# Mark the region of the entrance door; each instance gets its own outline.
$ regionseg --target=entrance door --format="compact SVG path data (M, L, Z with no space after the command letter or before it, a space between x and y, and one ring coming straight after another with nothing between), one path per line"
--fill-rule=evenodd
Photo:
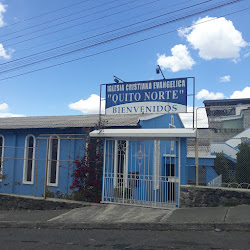
M176 198L176 166L175 161L176 157L174 156L170 156L165 159L166 160L165 169L165 174L167 182L167 198L168 202L172 202L171 203L175 202Z
M137 205L149 207L172 208L178 206L179 174L179 168L178 153L176 149L179 144L176 142L157 140L106 140L104 148L104 164L103 185L102 202L109 202L123 204Z

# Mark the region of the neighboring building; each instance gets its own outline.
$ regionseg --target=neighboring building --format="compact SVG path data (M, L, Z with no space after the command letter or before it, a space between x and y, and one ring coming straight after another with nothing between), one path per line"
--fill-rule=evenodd
M233 129L237 130L237 132L241 131L250 127L250 98L243 99L234 99L212 100L206 100L203 102L205 106L208 119L209 128L220 129L225 129L230 130L228 129Z
M204 101L205 106L208 119L208 129L199 129L198 132L199 143L210 147L211 155L215 155L219 153L223 155L228 159L226 163L224 162L225 166L221 166L221 170L227 165L228 170L222 170L223 174L222 173L222 177L224 181L229 183L231 182L238 183L239 187L241 187L241 181L236 178L237 166L237 155L239 152L239 147L241 143L245 142L249 143L250 137L250 98L243 99L235 99L213 100L208 100ZM246 174L247 176L247 169Z

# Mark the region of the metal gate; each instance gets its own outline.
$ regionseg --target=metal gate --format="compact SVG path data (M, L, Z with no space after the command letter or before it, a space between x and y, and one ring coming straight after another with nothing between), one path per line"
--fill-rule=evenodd
M180 145L179 141L161 140L112 140L106 139L104 147L104 166L102 198L102 202L107 203L111 203L126 204L162 208L171 208L178 207L179 203L180 175Z

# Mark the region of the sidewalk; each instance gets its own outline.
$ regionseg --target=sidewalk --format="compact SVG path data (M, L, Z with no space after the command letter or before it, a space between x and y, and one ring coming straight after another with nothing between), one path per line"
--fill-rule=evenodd
M131 206L108 204L93 204L93 205L71 210L35 210L31 211L27 210L0 211L0 228L50 228L73 229L113 229L136 230L176 230L183 231L188 230L205 231L221 231L225 230L230 231L250 231L250 205L242 205L234 207L188 208L183 208L172 210L168 210L149 208Z

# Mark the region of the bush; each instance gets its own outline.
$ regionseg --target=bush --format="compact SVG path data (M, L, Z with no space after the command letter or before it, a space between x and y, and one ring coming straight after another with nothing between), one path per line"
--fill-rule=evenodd
M87 143L88 145L85 151L85 155L79 160L79 156L73 163L75 164L75 169L73 172L72 176L74 179L72 184L69 188L73 190L72 195L73 199L81 201L96 202L100 202L101 198L102 184L102 168L103 164L102 157L103 147L102 143L98 140L89 140L88 138Z

